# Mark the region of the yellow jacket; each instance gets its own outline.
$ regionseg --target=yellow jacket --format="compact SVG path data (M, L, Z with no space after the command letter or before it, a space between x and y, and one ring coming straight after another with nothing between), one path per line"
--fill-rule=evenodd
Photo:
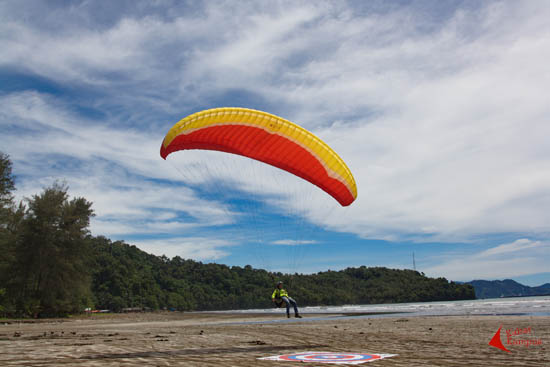
M285 297L289 297L288 292L284 289L280 289L276 288L273 293L272 295L272 299Z

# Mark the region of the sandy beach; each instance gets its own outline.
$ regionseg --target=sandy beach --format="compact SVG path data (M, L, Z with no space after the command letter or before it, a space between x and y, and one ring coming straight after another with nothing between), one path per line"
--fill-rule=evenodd
M281 323L272 321L285 320L284 315L197 313L144 313L115 315L105 314L67 319L31 320L4 320L0 325L0 366L9 366L227 366L318 366L327 364L262 361L256 358L282 354L315 351L398 354L398 356L371 362L364 365L376 366L550 366L550 317L512 316L455 316L401 317L322 319L328 315L304 315L304 319ZM507 345L511 354L489 346L489 341L502 324L502 342L506 343L505 329L530 330L530 335L516 335L513 340L530 337L541 340L542 344L527 347L523 345Z

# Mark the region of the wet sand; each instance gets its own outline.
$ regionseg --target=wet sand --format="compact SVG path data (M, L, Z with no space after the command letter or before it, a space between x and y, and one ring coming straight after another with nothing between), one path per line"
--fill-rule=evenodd
M363 364L371 366L550 366L550 317L534 316L451 316L409 317L387 315L382 318L350 318L308 321L321 315L304 315L304 320L288 323L277 323L273 320L285 320L284 315L248 314L166 313L123 314L117 315L104 314L57 320L0 320L0 366L240 366L330 366L330 364L259 361L257 357L308 351L317 351L398 354L398 356ZM505 329L530 328L532 334L514 337L518 339L529 337L543 340L540 346L506 345L513 353L507 353L487 345L501 324L503 328L501 340L506 343Z

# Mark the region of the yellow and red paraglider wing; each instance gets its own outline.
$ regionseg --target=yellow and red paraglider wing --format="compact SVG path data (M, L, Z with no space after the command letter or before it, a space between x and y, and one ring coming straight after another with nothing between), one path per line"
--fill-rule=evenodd
M350 171L342 159L326 144L310 132L291 122L274 115L260 111L242 108L217 108L199 112L186 117L174 125L164 138L160 154L165 159L170 153L181 150L194 149L216 150L245 156L278 167L304 179L319 187L333 197L343 206L350 205L357 196L356 183Z

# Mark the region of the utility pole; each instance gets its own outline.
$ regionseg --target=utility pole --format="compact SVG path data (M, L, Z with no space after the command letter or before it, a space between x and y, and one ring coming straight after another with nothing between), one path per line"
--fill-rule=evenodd
M416 272L415 256L414 252L412 254L413 264L413 268Z

